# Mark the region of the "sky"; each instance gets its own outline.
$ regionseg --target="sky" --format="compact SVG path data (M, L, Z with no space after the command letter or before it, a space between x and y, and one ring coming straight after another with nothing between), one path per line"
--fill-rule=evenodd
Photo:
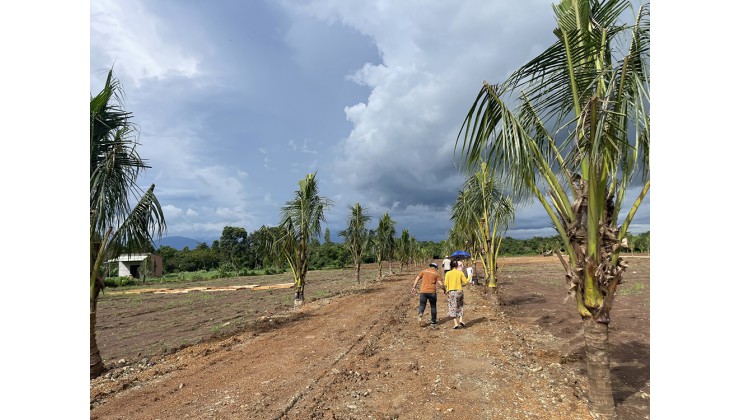
M458 131L484 80L499 81L554 42L554 21L550 0L490 1L381 1L349 2L341 0L282 1L96 0L90 1L90 95L99 92L111 67L125 91L125 109L132 112L140 131L138 151L151 167L137 181L143 189L153 183L167 221L167 236L185 236L210 244L226 226L244 227L248 232L280 223L280 208L292 197L300 179L316 171L320 194L333 201L325 221L335 241L345 227L350 205L360 202L371 217L367 227L374 228L385 211L395 220L398 235L405 228L419 240L443 241L451 227L450 209L466 177L454 148ZM516 238L556 235L541 205L522 203L506 235ZM648 194L631 225L633 235L650 230L650 198ZM635 201L636 189L627 196Z

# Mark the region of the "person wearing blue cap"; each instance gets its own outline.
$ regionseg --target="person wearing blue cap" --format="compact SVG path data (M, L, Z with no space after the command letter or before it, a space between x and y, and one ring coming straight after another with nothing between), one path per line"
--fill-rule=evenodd
M421 271L415 279L412 289L412 293L417 293L416 287L421 279L419 291L418 324L422 325L423 314L425 310L427 302L429 302L431 311L431 325L434 326L437 324L437 309L436 305L437 299L436 290L439 285L445 292L445 287L438 271L438 267L436 263L430 263L428 268Z

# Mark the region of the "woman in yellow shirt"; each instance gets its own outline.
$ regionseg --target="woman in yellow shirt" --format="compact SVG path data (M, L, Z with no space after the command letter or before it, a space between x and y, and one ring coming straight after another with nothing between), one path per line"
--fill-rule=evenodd
M464 302L464 295L462 287L468 284L470 280L465 274L463 270L463 265L462 261L453 262L453 269L445 274L444 285L447 292L448 304L448 316L453 318L455 324L454 329L459 329L465 327L463 320Z

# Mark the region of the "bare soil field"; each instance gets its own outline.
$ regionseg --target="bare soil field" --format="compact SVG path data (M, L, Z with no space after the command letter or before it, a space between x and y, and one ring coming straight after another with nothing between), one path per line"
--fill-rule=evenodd
M399 270L397 265L379 281L374 266L363 267L361 283L357 285L351 269L308 272L305 306L293 308L293 291L280 285L291 281L290 274L224 279L166 286L171 293L164 293L160 284L125 290L107 290L98 304L97 340L108 371L90 382L90 419L311 419L590 419L586 401L587 391L581 321L572 300L565 302L566 289L562 267L556 257L500 258L499 306L493 306L485 286L472 285L465 288L465 329L455 330L446 313L446 298L440 291L437 304L439 324L432 327L428 307L421 326L417 321L418 296L409 291L420 266ZM612 377L617 411L621 419L649 419L650 409L650 260L648 256L624 254L629 266L614 305L610 330Z

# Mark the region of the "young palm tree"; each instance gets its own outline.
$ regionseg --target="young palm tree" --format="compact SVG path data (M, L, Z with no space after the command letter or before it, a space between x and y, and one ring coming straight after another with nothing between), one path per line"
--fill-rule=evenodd
M356 282L360 283L360 271L362 260L362 254L366 247L368 242L368 231L365 224L371 219L365 214L366 210L358 202L353 206L348 206L350 210L350 215L347 221L348 225L346 230L341 231L339 235L345 238L345 244L349 250L353 258L356 275Z
M253 232L252 244L256 257L256 268L265 268L272 267L280 269L282 256L273 246L275 240L279 237L281 232L279 227L267 227L263 225L257 231Z
M318 184L315 177L316 173L306 175L304 179L299 181L299 189L295 191L293 200L288 201L282 209L282 214L280 227L282 236L277 240L275 244L290 266L293 274L295 287L295 297L294 304L299 307L304 301L305 276L308 270L309 252L309 244L311 239L318 239L321 232L321 222L325 220L324 213L332 204L331 200L319 195Z
M410 240L410 261L413 261L414 267L418 267L420 263L421 265L422 259L422 255L421 244L417 241L415 237L412 236Z
M411 238L408 229L403 229L400 239L398 243L398 256L401 266L401 270L403 270L404 265L408 266L411 255Z
M392 258L394 250L395 224L396 222L392 220L387 211L380 219L374 237L374 248L376 257L376 261L378 265L378 279L382 279L382 259L389 258L389 272L390 270L390 259Z
M461 128L462 150L470 168L481 156L499 171L518 197L534 197L542 204L564 244L568 259L559 254L579 313L583 317L590 389L590 407L595 416L610 418L616 416L609 369L608 328L613 301L626 265L619 255L620 244L642 200L649 190L649 6L639 7L634 25L621 24L618 17L632 5L626 0L564 0L554 6L557 23L555 44L511 75L502 85L491 85L485 82ZM619 226L617 218L625 202L627 186L642 187ZM620 40L627 47L620 50Z
M514 217L514 207L511 199L503 194L499 185L495 181L493 173L485 162L481 162L478 170L469 177L452 208L452 214L451 218L454 222L454 229L462 232L463 237L473 237L472 255L480 254L481 259L488 287L496 293L497 289L496 275L497 267L497 259L503 237L510 223Z
M97 377L103 372L104 367L97 344L95 334L97 302L100 291L105 287L101 267L103 261L116 257L126 251L133 252L149 248L155 235L159 239L166 228L165 219L160 205L155 195L153 183L145 192L136 185L136 179L144 169L149 168L136 152L136 128L131 120L132 114L123 109L120 82L114 78L110 69L104 88L90 100L90 377ZM137 203L131 208L132 201Z

